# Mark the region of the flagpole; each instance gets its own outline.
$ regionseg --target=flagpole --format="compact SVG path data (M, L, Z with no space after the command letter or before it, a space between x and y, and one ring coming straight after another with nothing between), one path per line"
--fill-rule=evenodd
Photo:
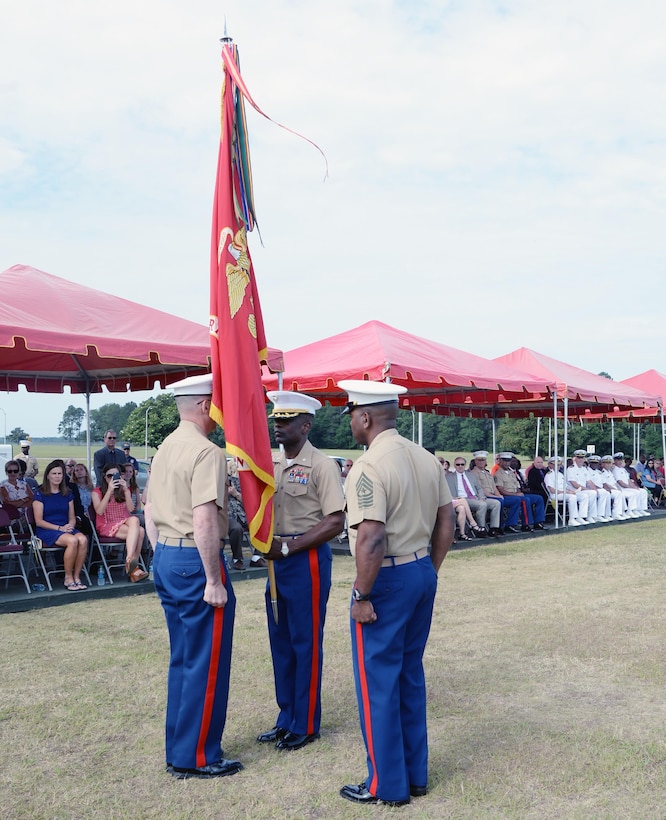
M268 565L268 582L271 600L271 606L276 624L278 620L277 584L275 578L275 564L269 558ZM225 85L226 93L229 93L229 89L226 84L238 83L242 81L237 66L227 66L225 70L226 76ZM227 21L225 16L224 25L224 36L219 39L222 46L222 52L224 58L225 49L228 51L233 48L233 38L228 35L227 28ZM218 268L217 273L219 276L220 259L222 244L222 237L226 235L226 231L233 235L238 226L237 224L232 232L229 228L224 228L223 234L219 234L218 255ZM248 211L250 216L250 223L248 226L248 231L252 230L254 215L251 199L251 192L249 193L250 202L246 212L246 217ZM264 541L261 541L261 545L267 549L270 549L270 535L266 536L264 531ZM234 455L238 456L239 441L234 439L232 451ZM254 304L255 312L260 313L258 303L258 295L254 294ZM270 446L267 433L265 446L267 450L268 457L270 465ZM242 460L246 463L248 455L254 455L249 450L248 452L242 451ZM253 451L257 441L252 442L245 442ZM263 474L265 483L269 480L267 467ZM272 535L273 526L272 523L272 509L270 515L270 534ZM229 140L233 139L231 133L226 133L226 139ZM253 546L256 546L252 537L252 525L250 528L250 537L253 542ZM249 185L251 191L251 179L249 175L246 181ZM214 388L213 404L218 397ZM263 502L272 504L272 500L268 501L262 496ZM245 93L243 85L243 89L239 90L238 94ZM247 256L249 261L249 248L247 248ZM252 515L256 514L256 510L252 509ZM238 305L235 312L232 315L233 317L238 310ZM218 234L220 226L216 225ZM234 262L237 263L238 259L234 257ZM230 71L232 67L236 70L234 72ZM213 249L213 257L215 252L215 246ZM218 242L217 236L214 242ZM263 403L263 391L261 397ZM272 468L270 477L272 480ZM248 515L248 522L250 519L250 515ZM244 273L242 270L238 273Z

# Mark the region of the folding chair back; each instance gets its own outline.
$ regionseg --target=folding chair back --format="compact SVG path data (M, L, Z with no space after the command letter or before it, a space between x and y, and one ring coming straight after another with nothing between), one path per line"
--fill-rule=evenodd
M28 593L32 593L23 561L23 545L17 541L12 524L16 519L10 516L5 508L0 507L0 579L5 578L5 589L7 589L10 578L21 578L25 584ZM16 567L18 572L13 571Z

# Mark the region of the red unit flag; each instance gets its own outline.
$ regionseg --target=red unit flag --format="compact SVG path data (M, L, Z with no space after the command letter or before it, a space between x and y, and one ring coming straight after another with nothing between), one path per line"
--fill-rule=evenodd
M239 459L241 488L252 544L263 553L269 550L273 534L273 510L274 476L264 394L261 378L261 362L267 359L267 347L260 304L247 237L254 225L250 166L241 81L236 46L224 45L225 77L222 94L222 121L212 225L210 284L210 329L213 389L211 415L224 429L227 452Z

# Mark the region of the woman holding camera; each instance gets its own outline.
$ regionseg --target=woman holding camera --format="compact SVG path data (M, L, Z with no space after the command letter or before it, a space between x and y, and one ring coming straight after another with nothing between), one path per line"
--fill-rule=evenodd
M134 503L129 486L120 473L117 465L108 465L104 470L99 488L95 489L92 494L92 503L97 517L96 526L99 534L105 537L115 538L126 542L126 572L132 582L140 582L149 576L139 565L139 556L144 537L144 531L137 516L133 515Z

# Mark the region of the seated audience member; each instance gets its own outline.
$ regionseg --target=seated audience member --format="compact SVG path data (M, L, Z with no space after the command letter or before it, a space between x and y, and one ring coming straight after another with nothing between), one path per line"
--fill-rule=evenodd
M78 489L83 509L87 515L87 512L92 503L92 493L94 489L94 485L87 467L84 463L77 463L74 467L74 482Z
M136 469L131 462L127 462L119 467L120 474L124 479L130 491L131 498L134 506L133 511L133 515L139 515L142 510L141 492L136 481Z
M645 468L648 459L654 459L653 454L649 454L646 459L645 454L640 453L637 461L634 467L639 480L643 479L642 478L642 474Z
M601 473L600 456L591 453L588 457L588 488L595 490L597 497L597 521L606 523L612 521L612 499L610 491L604 487L604 481Z
M622 520L633 517L641 517L635 512L637 501L636 494L631 490L624 490L617 481L614 474L614 462L612 456L607 455L602 457L601 462L601 469L603 480L603 486L610 492L612 500L612 516L613 520ZM619 492L621 503L617 500Z
M488 452L484 450L478 450L473 453L470 471L475 478L487 502L494 501L500 503L500 509L497 527L493 532L493 519L491 511L491 534L495 537L501 536L504 532L519 533L518 524L520 509L520 502L518 498L504 498L499 492L492 476L486 468ZM502 522L505 509L507 513L506 523Z
M648 457L641 474L643 487L652 494L653 498L657 501L661 498L662 488L661 484L659 483L658 476L655 466L655 459Z
M1 505L12 519L18 519L32 505L33 497L33 491L24 479L20 478L20 468L18 460L8 460L4 467L7 478L0 485L0 497Z
M533 494L541 495L545 502L549 500L549 495L544 485L544 481L547 470L542 456L536 455L532 464L526 471L526 476L529 492Z
M545 512L544 499L540 496L522 491L518 476L511 466L511 460L515 457L509 452L501 452L498 457L500 466L494 477L497 488L504 498L517 498L520 503L523 522L522 531L529 531L533 529L544 530Z
M476 480L473 476L465 472L466 460L461 456L456 456L454 460L455 473L446 473L446 479L453 498L457 499L464 498L473 514L475 522L469 526L477 537L486 537L487 533L485 527L488 505Z
M583 524L588 524L586 520L580 518L578 508L577 495L575 491L567 486L564 476L559 468L556 471L556 460L554 456L548 459L548 471L544 480L545 487L547 488L550 498L556 499L559 505L566 501L567 507L567 523L571 526L579 526Z
M96 526L100 535L126 542L126 571L130 580L135 583L147 579L148 573L139 567L139 558L144 539L145 532L137 516L132 515L134 508L130 490L124 478L120 474L118 466L110 465L102 472L100 488L95 488L92 494L92 501L96 516Z
M579 519L587 523L595 523L597 519L597 496L596 489L591 489L588 485L589 478L588 469L585 465L586 451L579 449L573 453L573 464L567 467L565 474L567 486L575 491L578 496L578 503Z
M89 539L92 535L91 524L88 517L88 508L90 503L88 495L88 503L85 505L81 495L81 488L77 482L75 473L76 463L75 459L68 459L64 462L67 484L73 495L76 524L77 529L85 533Z
M496 453L495 457L495 461L493 465L490 470L490 474L494 477L499 469L500 469L500 455Z
M662 487L666 486L666 477L663 459L655 457L655 470L658 476L658 480Z
M444 470L447 473L451 472L450 467L450 462L442 457L441 455L438 459Z
M647 491L643 488L638 488L635 482L631 479L625 466L624 455L621 451L613 455L614 466L613 470L613 474L626 499L629 493L635 498L635 507L634 511L629 513L632 517L649 516L647 495Z
M40 488L40 485L35 478L29 477L26 474L26 462L18 458L16 460L18 463L20 472L19 473L19 479L24 480L31 489L33 493Z
M466 533L466 524L477 526L466 498L453 498L452 503L456 518L456 523L460 540L465 541L473 540Z
M631 480L635 483L637 487L641 487L642 485L636 469L633 465L633 459L629 456L625 456L624 461L624 466L628 473Z
M35 533L45 546L56 546L64 548L65 587L70 591L86 590L86 585L81 583L80 575L87 553L87 537L75 528L76 519L75 515L73 495L66 482L64 463L59 459L49 463L45 471L42 486L34 493L33 509L36 528Z

